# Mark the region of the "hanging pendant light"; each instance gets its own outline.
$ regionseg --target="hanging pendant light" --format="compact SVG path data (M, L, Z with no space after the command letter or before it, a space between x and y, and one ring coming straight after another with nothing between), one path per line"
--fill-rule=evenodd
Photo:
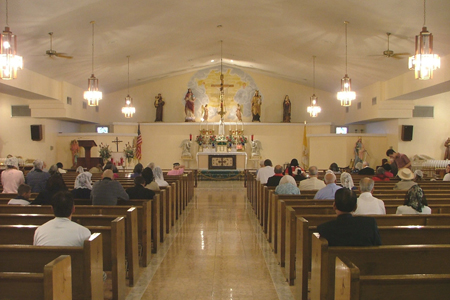
M92 24L92 71L91 76L88 80L88 90L84 92L84 99L88 101L88 105L91 106L98 106L99 100L102 100L102 92L98 90L98 80L94 75L94 27L95 21L91 21L90 24Z
M351 101L355 100L356 98L356 93L351 90L351 80L348 76L347 67L347 27L348 21L344 21L345 27L345 34L346 56L346 60L345 64L346 68L345 76L341 79L341 91L337 93L337 99L341 101L341 106L351 106Z
M2 33L0 39L1 46L0 55L0 65L1 69L0 71L0 75L3 80L9 80L17 78L17 69L23 69L23 58L17 54L17 36L10 31L8 13L8 0L6 0L6 25L5 29Z
M133 99L130 97L129 86L129 60L130 56L127 56L128 60L128 93L126 97L125 98L125 105L126 106L122 107L122 112L125 116L125 118L132 118L134 113L135 113L135 108L132 103Z
M427 27L425 26L426 18L426 0L424 0L424 21L423 25L422 30L419 35L416 35L415 40L415 55L409 58L409 69L415 71L415 79L426 80L433 78L433 71L440 67L440 58L438 54L433 54L433 35L427 31Z
M315 60L316 56L313 56L313 94L310 98L310 106L307 107L307 111L310 115L312 117L317 117L318 115L321 111L321 107L319 106L318 105L317 100L318 102L318 98L315 94Z

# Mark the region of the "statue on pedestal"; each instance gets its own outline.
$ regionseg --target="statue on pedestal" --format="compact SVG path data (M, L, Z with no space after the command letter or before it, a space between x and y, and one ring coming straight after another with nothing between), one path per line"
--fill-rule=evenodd
M238 121L242 122L242 104L241 106L238 102L236 112L236 116L238 120Z
M207 122L209 117L209 113L208 104L206 104L201 106L201 111L202 115L201 120L202 122L206 121Z
M72 156L72 168L76 168L79 155L79 145L77 140L72 140L70 143L70 148Z
M156 115L155 122L162 122L163 120L163 107L165 103L160 93L156 96L155 95L155 100L154 105L156 109Z
M256 121L260 122L261 110L262 101L261 99L261 95L259 95L259 91L257 90L256 90L251 103L252 107L252 113L253 119L252 117L252 122Z
M191 145L191 143L189 139L184 139L186 140L183 140L180 146L181 149L182 147L182 158L187 158L191 159L192 157L192 155L190 151Z
M185 122L195 122L195 116L194 109L195 97L191 89L189 88L186 94L184 99L185 101Z
M258 140L254 140L256 141L252 141L252 150L251 157L261 157L261 155L260 151L263 150L261 142Z
M360 136L355 144L354 152L355 156L354 165L356 166L357 163L360 162L362 163L365 159L364 155L366 151L362 142L362 138Z
M291 102L288 95L286 95L283 102L283 122L288 123L290 123L291 119Z

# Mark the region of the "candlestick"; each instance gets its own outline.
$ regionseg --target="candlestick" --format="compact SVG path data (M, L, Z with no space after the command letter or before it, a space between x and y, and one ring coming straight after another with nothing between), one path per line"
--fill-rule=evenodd
M192 141L192 134L190 134L190 141Z
M251 137L251 141L255 140L254 139L254 135L252 133Z

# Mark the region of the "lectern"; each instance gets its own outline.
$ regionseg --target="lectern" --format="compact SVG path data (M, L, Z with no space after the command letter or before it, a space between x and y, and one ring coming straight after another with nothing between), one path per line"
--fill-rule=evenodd
M87 168L88 170L93 167L100 163L100 164L104 164L101 157L92 157L91 159L91 148L97 145L94 140L78 140L78 142L79 146L84 148L85 150L85 157L83 158L78 158L77 162L77 166L82 166Z

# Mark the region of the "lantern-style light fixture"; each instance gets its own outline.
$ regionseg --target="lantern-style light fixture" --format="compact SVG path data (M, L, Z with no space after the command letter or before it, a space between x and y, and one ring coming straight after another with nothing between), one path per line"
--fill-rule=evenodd
M316 56L313 56L313 94L310 98L310 106L307 107L307 111L310 115L312 117L317 117L318 115L321 111L321 107L319 106L318 105L318 98L315 94L315 60Z
M433 71L440 67L440 59L439 55L433 53L433 36L427 29L425 25L426 21L426 0L424 0L424 21L423 25L422 30L415 38L415 55L410 57L409 58L409 69L415 71L415 79L426 80L433 78Z
M102 100L102 93L99 89L98 84L98 80L94 75L94 27L95 21L91 21L90 24L92 24L92 71L91 76L88 80L88 90L84 92L84 99L88 101L88 105L91 106L98 106L99 102L99 100Z
M347 61L348 57L347 50L347 26L349 22L348 21L344 21L345 27L345 36L346 56L345 54L346 59L345 64L346 70L345 75L341 80L341 91L337 93L337 99L341 101L341 106L351 106L351 101L355 100L356 98L356 94L355 92L351 90L351 80L348 76L347 67Z
M17 54L17 36L10 31L8 13L8 0L6 0L6 25L5 29L2 33L0 39L1 46L0 53L0 75L3 80L9 80L17 78L17 69L23 69L23 58Z
M135 107L133 107L133 103L132 105L133 100L130 96L129 87L129 62L130 56L127 56L128 62L128 93L126 97L125 98L125 105L126 106L122 107L122 113L124 114L125 118L132 118L134 113L135 113Z

